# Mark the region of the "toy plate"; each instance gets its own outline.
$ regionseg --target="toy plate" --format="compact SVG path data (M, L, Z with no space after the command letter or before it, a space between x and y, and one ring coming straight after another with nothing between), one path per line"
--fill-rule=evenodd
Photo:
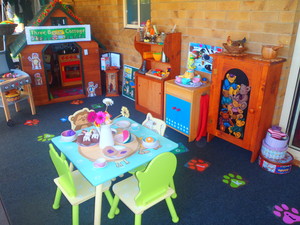
M129 128L130 126L130 122L126 120L120 120L122 121L117 121L115 124L117 127L125 129L123 128Z
M128 156L130 152L130 149L124 146L116 145L115 146L107 147L107 148L103 150L103 154L107 157L113 159L120 159Z
M183 84L176 81L175 82L176 84L184 87L199 87L203 85L203 83L202 82L194 83L193 83L190 85Z

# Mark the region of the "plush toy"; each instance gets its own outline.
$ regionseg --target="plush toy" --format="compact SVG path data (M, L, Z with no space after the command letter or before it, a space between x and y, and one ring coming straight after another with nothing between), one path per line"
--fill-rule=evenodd
M243 84L241 84L239 92L233 97L237 102L242 103L247 102L249 98L248 94L251 88L249 87L251 86L247 86Z
M227 128L231 126L235 126L234 125L230 117L230 115L227 109L225 108L223 108L220 113L219 121L220 129L221 131L225 131L226 129Z
M238 119L236 120L236 124L234 126L230 127L229 128L229 132L233 134L236 138L242 138L243 136L244 127L245 123L245 119L243 117L242 119Z

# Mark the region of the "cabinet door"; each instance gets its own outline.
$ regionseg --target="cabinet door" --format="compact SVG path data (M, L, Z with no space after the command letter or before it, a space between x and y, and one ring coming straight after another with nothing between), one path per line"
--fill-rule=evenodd
M146 79L140 76L138 79L138 89L137 104L141 106L159 114L161 114L163 105L162 102L162 84L148 79Z
M190 131L190 117L191 103L175 97L171 95L167 94L166 95L166 124L187 135L189 135Z
M261 66L258 64L250 62L241 62L237 63L235 60L227 59L217 64L218 67L217 74L213 74L213 82L211 90L211 95L210 102L215 103L210 105L208 127L208 132L219 137L221 137L244 148L249 149L251 139L253 136L253 126L258 126L257 121L259 121L260 109L260 104L259 95L262 95L263 89L260 84L261 78Z

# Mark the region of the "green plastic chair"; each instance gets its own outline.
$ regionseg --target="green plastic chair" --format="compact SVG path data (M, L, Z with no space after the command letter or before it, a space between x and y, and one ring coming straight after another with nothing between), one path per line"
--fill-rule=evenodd
M149 129L151 129L162 136L164 136L164 135L166 128L166 124L164 121L153 117L151 113L147 113L146 119L143 121L142 125L148 128ZM132 170L131 170L127 172L134 175L137 171L144 171L146 168L148 164L146 163ZM174 183L174 182L173 178L170 183L170 187L175 191L171 198L175 199L177 196L176 191Z
M174 223L178 223L179 219L172 201L171 195L176 191L169 186L175 172L177 164L177 160L174 154L169 152L167 152L159 155L152 160L148 165L145 171L138 171L135 176L131 176L113 185L113 190L115 194L114 200L110 210L108 214L108 218L113 219L120 199L135 215L135 225L141 225L142 221L142 216L143 212L163 200L165 200Z
M52 144L49 144L49 151L50 157L55 167L59 177L55 178L54 181L57 187L55 198L53 205L53 209L57 209L60 207L60 203L62 192L72 206L72 225L79 225L79 204L88 200L95 197L95 187L89 183L83 175L77 170L71 171L65 156L61 152L61 157L54 148ZM113 199L112 195L109 189L111 185L111 180L103 184L103 191L110 205L112 205ZM117 215L119 212L119 208L116 211Z

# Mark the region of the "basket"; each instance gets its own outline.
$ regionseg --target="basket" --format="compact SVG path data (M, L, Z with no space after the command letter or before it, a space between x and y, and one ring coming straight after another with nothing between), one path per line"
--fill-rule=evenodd
M234 54L241 54L247 49L246 47L234 46L230 46L226 44L228 43L223 43L224 48L229 52L227 53Z
M9 35L13 33L14 33L15 27L18 25L16 24L0 24L0 35Z
M12 102L16 101L20 99L21 92L20 91L16 89L12 89L12 90L5 92L5 95L8 102Z

